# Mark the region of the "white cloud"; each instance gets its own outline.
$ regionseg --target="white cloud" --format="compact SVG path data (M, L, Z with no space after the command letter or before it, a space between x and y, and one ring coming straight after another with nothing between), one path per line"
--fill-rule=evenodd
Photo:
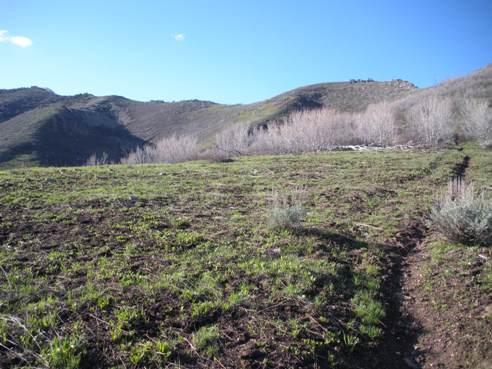
M6 30L0 30L0 42L5 42L7 39L8 31Z
M30 38L22 36L12 36L14 37L10 37L10 42L21 47L27 47L32 45L32 41Z
M6 30L0 30L0 42L8 42L10 43L24 48L32 45L32 41L30 38L23 36L10 36L8 31Z
M176 41L180 42L185 40L186 36L184 33L177 33L179 34L175 34L173 37Z

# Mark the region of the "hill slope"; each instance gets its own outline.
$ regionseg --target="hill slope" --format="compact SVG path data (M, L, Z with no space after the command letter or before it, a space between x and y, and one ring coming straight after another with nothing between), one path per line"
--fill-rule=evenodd
M283 118L293 111L325 107L343 111L362 111L370 104L386 101L397 101L403 111L431 93L457 98L465 96L488 98L492 105L492 65L464 77L445 82L430 88L418 89L411 83L400 80L386 82L358 81L317 84L296 89L257 103L242 105L226 105L205 101L193 100L177 102L163 102L159 101L141 102L118 96L99 97L88 94L72 96L59 96L49 90L36 87L11 90L0 90L0 166L37 165L82 165L91 154L107 152L112 160L117 160L130 150L143 143L174 135L196 135L202 144L208 144L218 132L233 124L264 125Z
M492 64L491 64L464 77L454 78L440 83L434 86L422 89L417 89L407 96L401 99L398 103L400 107L404 109L416 103L421 99L431 95L435 95L443 97L449 97L453 99L470 98L487 99L492 106Z
M341 110L356 111L363 110L369 104L406 96L416 88L412 85L402 81L385 82L329 83L303 87L261 102L244 105L225 105L196 100L176 102L139 102L116 96L98 97L86 94L67 97L57 95L50 91L35 87L27 89L5 90L0 91L0 164L14 166L23 162L28 165L72 165L83 164L92 153L108 152L114 160L139 144L175 134L180 135L195 134L203 144L212 139L220 131L231 124L242 123L260 125L283 118L292 111L326 106Z

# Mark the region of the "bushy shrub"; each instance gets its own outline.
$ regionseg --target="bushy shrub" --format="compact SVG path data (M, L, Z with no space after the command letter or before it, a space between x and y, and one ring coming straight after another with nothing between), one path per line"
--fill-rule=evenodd
M109 159L109 155L105 152L104 151L101 155L97 155L96 153L93 154L87 159L86 164L87 166L91 166L104 165L111 164L111 162Z
M301 188L298 188L292 191L283 193L275 192L272 194L271 208L269 212L269 223L272 228L297 228L305 218L307 213L303 204L303 199L305 195L305 191Z
M485 191L475 191L473 184L466 184L462 179L456 179L451 181L446 192L442 196L438 204L432 211L430 215L430 221L433 228L445 236L451 241L471 245L479 245L488 246L492 244L492 201L486 197Z
M128 155L128 157L123 159L121 163L130 164L157 163L174 163L197 159L199 150L196 137L192 136L180 136L173 135L173 136L165 138L154 144L148 145L142 148L138 148L133 152Z

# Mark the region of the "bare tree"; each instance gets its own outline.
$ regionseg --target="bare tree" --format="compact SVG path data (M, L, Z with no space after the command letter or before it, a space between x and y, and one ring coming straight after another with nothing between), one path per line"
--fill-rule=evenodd
M215 150L229 157L244 155L247 151L252 141L252 134L250 134L250 130L249 125L245 124L235 124L216 135L215 144Z
M487 145L488 141L492 145L492 111L489 107L488 101L484 99L467 98L460 101L460 112L463 118L465 138L476 139L481 143Z
M183 136L179 137L174 135L163 139L152 145L148 145L142 148L138 148L133 152L129 154L127 158L123 159L121 163L131 164L154 163L174 163L197 159L199 150L196 137L192 136Z
M407 112L406 116L408 124L404 133L416 143L419 144L432 146L441 145L452 140L456 126L453 121L453 102L451 98L445 97L441 97L434 95L430 95L413 105Z
M396 124L395 109L393 105L383 101L382 103L369 105L364 113L357 115L356 134L365 144L385 147L395 145L398 141L398 128Z
M85 165L89 166L104 165L110 164L109 155L105 152L104 152L100 155L95 154L97 153L93 153L87 160Z
M135 151L131 152L127 157L122 159L121 162L123 164L137 164L152 163L154 159L154 153L155 147L147 145L143 147L137 147Z
M330 149L338 145L343 145L362 142L355 134L355 115L348 113L341 113L328 109L318 109L320 110L302 111L293 113L287 118L285 122L271 125L266 129L262 129L255 132L254 139L250 149L250 153L265 153L274 154L307 152L313 152Z

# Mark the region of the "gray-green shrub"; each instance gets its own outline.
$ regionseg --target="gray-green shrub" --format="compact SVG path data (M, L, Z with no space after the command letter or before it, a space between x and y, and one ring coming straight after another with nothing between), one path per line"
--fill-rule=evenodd
M274 192L272 198L272 206L269 212L269 223L272 228L293 228L298 227L305 218L307 213L302 201L304 196L305 192L302 188L298 188L292 191L280 193L278 192Z
M438 204L432 211L430 215L430 220L432 227L453 242L457 242L468 245L475 245L490 246L492 243L492 202L486 195L485 190L475 191L473 184L468 184L460 179L455 179L449 183L448 189L442 196Z

